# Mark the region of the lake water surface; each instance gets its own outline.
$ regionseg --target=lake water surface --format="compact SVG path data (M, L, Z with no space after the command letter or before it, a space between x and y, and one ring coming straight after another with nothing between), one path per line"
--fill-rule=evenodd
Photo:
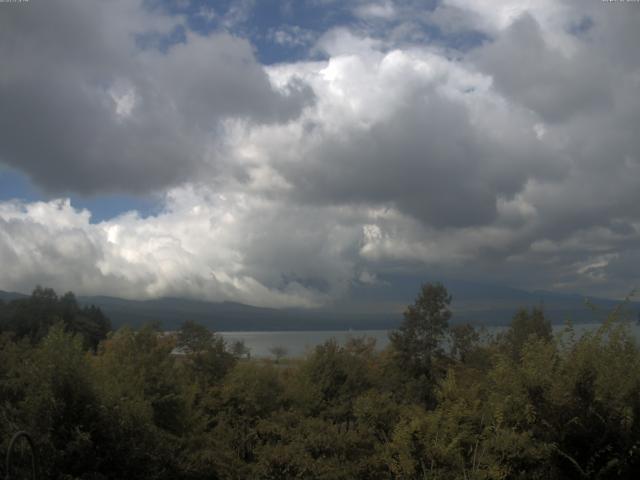
M241 340L250 348L252 357L271 357L270 349L276 346L285 348L288 356L301 356L311 351L315 346L319 345L332 338L336 339L340 344L344 344L349 338L365 337L371 337L375 339L377 349L384 349L389 343L388 333L392 330L360 330L354 331L295 331L219 332L228 343ZM575 332L578 336L587 331L593 330L602 324L578 324L574 325ZM494 335L507 327L493 326L484 327L485 334ZM637 340L640 340L640 325L632 324L631 329ZM560 333L565 325L553 325L554 333Z

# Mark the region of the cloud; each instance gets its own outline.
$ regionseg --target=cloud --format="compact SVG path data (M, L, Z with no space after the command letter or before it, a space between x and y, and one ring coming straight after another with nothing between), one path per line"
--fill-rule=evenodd
M0 204L0 260L4 266L0 288L27 292L36 284L50 285L60 290L70 289L83 294L106 294L132 298L152 298L162 296L181 296L219 301L234 300L256 305L309 307L326 303L341 283L349 282L351 265L343 250L352 244L358 229L342 224L325 212L328 221L322 229L308 225L307 213L282 205L278 208L262 200L241 195L221 195L210 191L185 188L167 193L165 212L142 219L134 211L98 224L90 224L90 212L73 208L68 200L28 203L12 202ZM291 221L304 227L290 231Z
M83 2L73 8L83 21L41 26L46 13L22 13L0 30L37 33L22 44L1 41L0 54L12 67L0 74L2 160L27 173L51 191L165 191L163 212L143 219L134 212L95 225L89 215L64 202L0 203L0 261L7 266L0 288L28 290L36 283L60 284L80 292L142 297L177 295L276 306L316 306L347 295L352 285L382 282L388 273L429 274L505 283L526 288L551 288L611 295L625 294L639 279L632 267L640 254L640 162L637 31L640 9L573 2L479 2L447 0L427 12L410 2L392 4L397 17L331 28L319 37L312 51L323 59L259 66L249 41L219 30L207 36L190 31L181 17L136 9L123 2L98 13L126 21L103 24L100 16ZM457 36L481 34L484 39L461 48L398 32L398 27L423 28L421 22ZM183 40L163 49L139 47L134 34L183 32Z
M0 148L0 160L27 173L37 184L52 192L74 191L88 194L110 192L146 192L181 183L206 171L219 169L220 159L214 155L222 120L228 118L247 118L254 122L279 122L295 116L306 103L312 101L311 92L299 83L276 89L256 60L250 42L222 32L205 36L186 30L181 17L170 17L157 10L145 10L140 2L68 1L54 3L46 2L4 9L0 24L0 57L4 66L0 87L2 141ZM160 39L157 45L143 48L140 41L145 35ZM184 31L183 40L167 45L167 37L176 32Z
M315 41L317 36L313 31L294 25L285 25L279 28L273 28L268 31L267 38L271 41L278 45L286 47L307 47Z
M525 110L511 107L491 91L489 77L427 49L379 51L373 43L355 38L345 32L335 32L329 44L330 52L336 42L345 48L351 44L352 54L339 50L327 62L275 68L271 74L285 78L289 75L301 76L315 91L318 101L299 118L285 125L252 127L238 136L240 144L235 151L246 150L249 144L287 185L285 194L297 203L325 205L365 205L396 208L428 225L438 227L458 227L489 224L498 218L497 202L503 197L509 198L521 190L528 179L560 178L565 168L556 161L546 144L538 138L531 115Z
M396 212L391 219L361 225L365 232L379 232L375 238L367 238L359 256L381 268L437 268L446 274L498 279L507 283L540 288L547 286L620 295L629 285L613 274L612 266L638 249L636 230L640 149L633 126L639 123L640 105L634 92L638 85L637 68L629 64L628 47L612 57L612 47L631 35L630 25L618 11L611 15L602 10L586 11L567 5L513 9L505 2L492 17L488 9L474 13L488 17L484 27L491 40L456 56L441 48L421 45L394 47L385 39L366 37L342 28L328 33L318 43L331 58L325 62L281 66L269 72L274 76L301 75L315 90L318 102L290 124L250 128L240 135L244 146L280 180L273 189L297 203L320 206L362 206ZM584 32L569 28L587 15L592 23ZM543 244L560 246L557 255L537 250Z
M607 110L612 106L612 80L605 58L594 57L586 46L577 45L570 54L565 54L559 49L548 44L537 21L530 14L524 14L515 20L495 42L479 51L477 61L484 70L491 73L496 88L513 101L520 103L538 113L545 122L556 123L578 113L588 114L592 112ZM519 68L512 68L517 63L521 63Z
M359 17L366 18L374 18L391 19L396 15L396 11L392 2L388 1L381 2L366 3L359 5L354 8L354 13Z
M479 28L497 35L501 31L509 27L523 15L531 15L552 29L557 27L569 12L569 2L548 0L443 0L441 4L443 8L455 9L471 18L475 28ZM573 1L574 6L579 2Z

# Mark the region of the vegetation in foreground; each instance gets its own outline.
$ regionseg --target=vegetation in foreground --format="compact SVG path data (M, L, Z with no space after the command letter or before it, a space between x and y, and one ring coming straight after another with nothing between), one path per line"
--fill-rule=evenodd
M510 328L502 335L484 339L469 325L449 326L451 297L441 284L426 284L405 312L403 326L392 334L389 349L379 352L370 338L354 339L343 346L329 340L304 358L275 362L248 358L242 345L227 346L220 337L188 321L176 336L163 335L151 325L136 331L126 327L110 333L108 321L97 308L79 308L72 293L58 298L52 290L38 288L30 298L0 305L0 452L5 452L11 434L21 429L31 432L39 451L42 478L67 479L570 479L636 478L640 470L640 351L618 310L598 329L577 338L569 324L562 335L554 337L541 309L517 311Z

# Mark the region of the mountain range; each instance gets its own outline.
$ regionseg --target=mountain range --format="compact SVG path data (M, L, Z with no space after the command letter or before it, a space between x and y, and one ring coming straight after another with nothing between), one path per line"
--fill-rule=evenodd
M367 330L396 328L402 320L402 312L413 300L419 288L420 281L404 278L387 278L374 285L364 285L354 286L348 299L340 301L331 306L317 309L281 309L258 307L232 302L211 302L182 298L163 298L148 300L135 300L105 296L78 296L80 304L99 306L110 319L114 328L124 325L138 326L151 322L157 322L165 330L177 329L185 320L192 320L217 331L336 330ZM575 323L589 323L603 320L621 301L602 298L586 298L578 294L568 294L545 291L528 291L496 285L488 285L464 281L448 280L445 285L453 297L451 307L453 314L452 323L468 322L477 325L507 325L518 308L542 307L552 323L559 324L569 319ZM640 319L640 302L629 302L624 305L623 311L632 320ZM0 299L6 301L27 296L21 293L0 291Z

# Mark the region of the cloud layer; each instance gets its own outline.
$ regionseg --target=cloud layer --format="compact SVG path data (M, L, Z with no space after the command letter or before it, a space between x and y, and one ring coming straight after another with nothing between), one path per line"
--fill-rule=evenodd
M63 2L64 7L35 4L0 17L0 58L11 67L0 74L0 161L21 170L50 193L162 192L164 211L144 218L132 212L98 224L63 200L35 203L16 201L0 203L0 260L4 266L0 288L27 291L37 282L89 293L103 293L137 298L176 295L275 306L318 306L346 296L354 283L369 283L389 272L425 272L540 288L623 295L638 282L638 273L631 267L640 255L640 165L640 56L638 52L640 8L632 4L444 0L428 10L411 2L355 2L351 8L357 21L311 35L305 28L287 28L289 43L317 38L307 60L260 66L250 42L232 29L195 33L184 17L123 2ZM463 38L481 38L470 46Z
M225 32L204 36L185 28L183 19L144 9L141 3L121 0L109 2L66 0L58 3L44 2L17 8L4 8L0 20L0 57L4 66L0 86L0 102L3 106L0 122L3 138L0 155L4 162L27 173L38 185L51 192L103 193L152 191L191 180L203 172L216 172L220 163L215 150L221 119L246 118L258 123L283 120L296 115L304 104L312 101L312 92L297 82L275 89L256 60L249 42Z

